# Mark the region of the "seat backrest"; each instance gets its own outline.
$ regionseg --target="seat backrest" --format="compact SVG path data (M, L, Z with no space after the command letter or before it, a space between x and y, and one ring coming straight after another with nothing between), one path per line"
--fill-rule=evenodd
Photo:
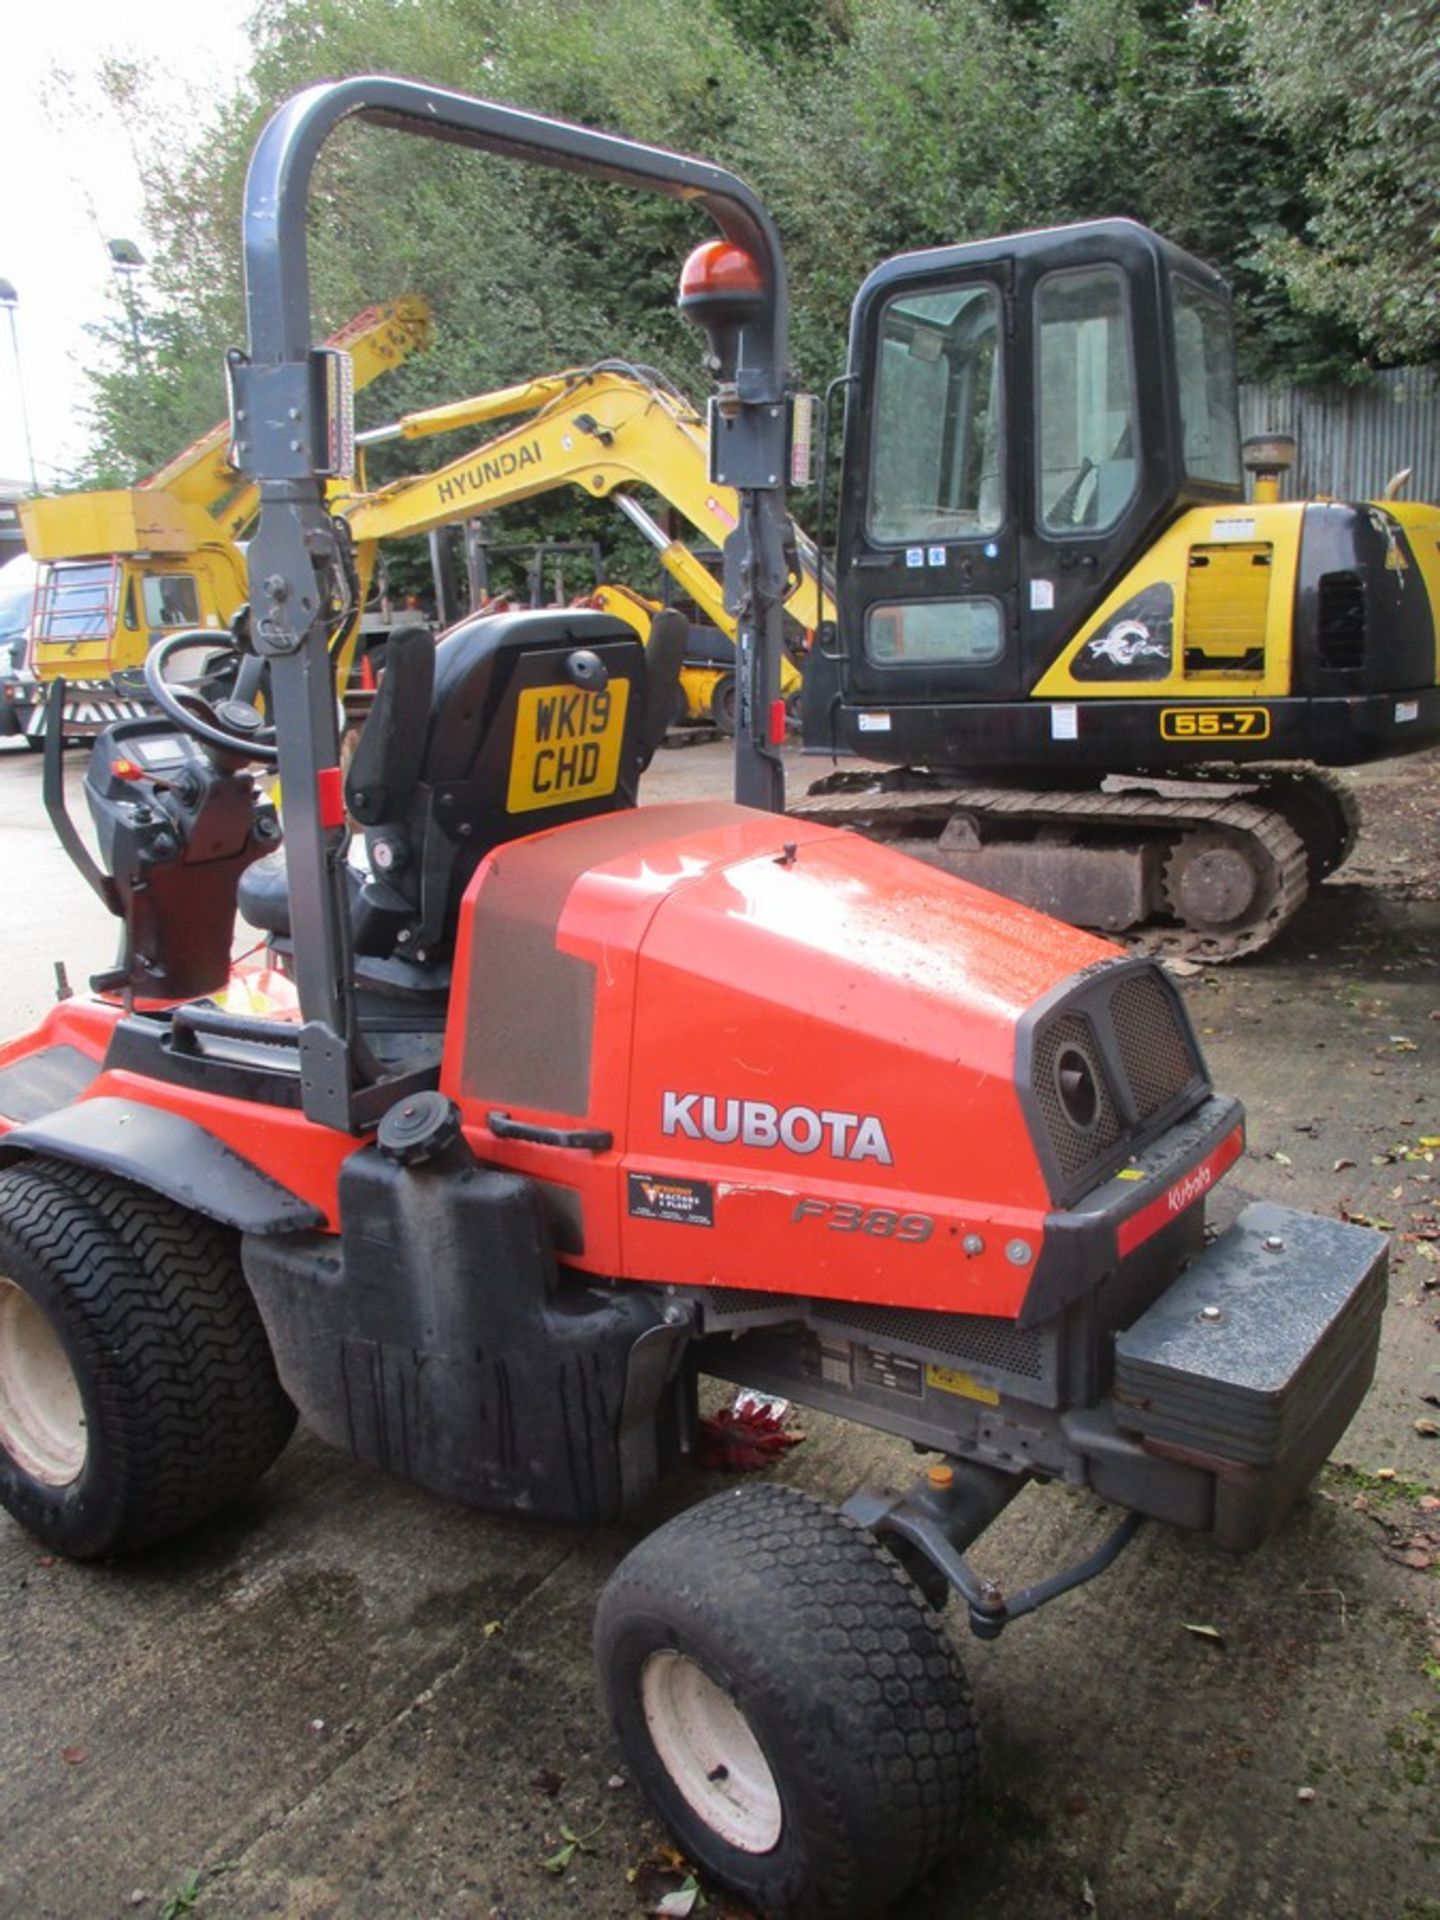
M355 951L371 955L397 954L432 963L451 949L461 896L482 856L507 839L636 804L639 777L655 744L650 737L646 650L632 627L612 616L591 610L547 609L476 617L455 627L436 645L427 712L407 712L404 688L388 706L377 696L385 733L367 762L363 734L347 788L352 810L365 827L372 876L362 888L355 918ZM355 768L403 769L401 776L356 780ZM423 752L414 753L416 733L423 733Z

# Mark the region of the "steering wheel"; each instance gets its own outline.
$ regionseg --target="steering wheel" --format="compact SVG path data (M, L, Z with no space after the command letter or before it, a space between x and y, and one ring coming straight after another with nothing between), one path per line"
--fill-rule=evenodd
M217 637L215 630L185 630L167 635L150 649L143 663L143 676L147 694L162 713L192 737L222 752L274 766L278 761L275 728L266 724L258 710L247 701L231 696L214 704L196 690L175 687L164 678L164 667L178 649L203 644L219 652L240 653L234 643Z

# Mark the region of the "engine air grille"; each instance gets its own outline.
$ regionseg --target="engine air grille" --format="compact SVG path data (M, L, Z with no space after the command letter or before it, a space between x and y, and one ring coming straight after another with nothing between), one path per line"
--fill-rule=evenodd
M881 1343L906 1345L1032 1379L1040 1379L1043 1369L1042 1343L1037 1329L1020 1329L1012 1321L980 1315L952 1314L831 1302L813 1302L814 1312L828 1324L855 1332Z
M734 1316L786 1308L791 1309L799 1318L804 1304L793 1295L764 1290L715 1287L706 1289L703 1296L708 1311L715 1316Z
M1036 1039L1033 1062L1033 1089L1046 1132L1061 1169L1066 1176L1073 1176L1113 1147L1120 1138L1120 1122L1107 1085L1090 1022L1080 1014L1065 1014L1049 1023ZM1076 1125L1062 1098L1060 1071L1066 1053L1077 1053L1092 1067L1098 1095L1092 1121L1086 1126Z
M1183 1091L1199 1070L1166 989L1155 973L1134 973L1118 984L1109 1006L1129 1090L1140 1116L1145 1119Z
M1036 1022L1030 1042L1024 1095L1054 1200L1067 1206L1115 1171L1122 1161L1180 1116L1181 1110L1205 1096L1205 1071L1178 1000L1152 963L1132 963L1093 969L1082 984Z
M1360 574L1343 569L1322 575L1318 585L1317 642L1320 665L1327 671L1352 675L1361 674L1365 663L1366 611L1364 584Z

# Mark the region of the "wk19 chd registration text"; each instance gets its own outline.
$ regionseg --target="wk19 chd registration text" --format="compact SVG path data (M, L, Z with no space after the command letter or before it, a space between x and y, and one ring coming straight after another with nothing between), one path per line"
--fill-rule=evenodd
M628 683L619 679L603 689L593 690L562 686L526 687L519 696L507 808L513 813L552 806L559 802L601 797L613 792L617 776L629 691Z

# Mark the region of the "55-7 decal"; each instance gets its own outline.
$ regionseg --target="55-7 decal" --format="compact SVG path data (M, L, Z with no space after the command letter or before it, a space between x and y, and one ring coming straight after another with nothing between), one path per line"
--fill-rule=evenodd
M1162 708L1160 715L1160 733L1163 740L1183 740L1247 737L1254 739L1267 739L1271 731L1270 711L1264 706L1248 705L1244 706L1191 706Z
M875 1237L913 1243L925 1242L933 1234L935 1223L932 1217L920 1212L902 1212L892 1209L863 1206L853 1203L823 1201L817 1198L802 1198L795 1203L792 1213L792 1225L813 1219L831 1231L846 1233L862 1233Z

